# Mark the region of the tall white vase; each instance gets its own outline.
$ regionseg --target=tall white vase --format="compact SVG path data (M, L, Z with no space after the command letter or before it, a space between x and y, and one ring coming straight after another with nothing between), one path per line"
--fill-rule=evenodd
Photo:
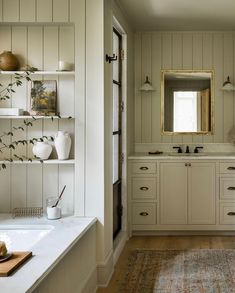
M69 133L64 131L58 131L58 132L55 136L55 146L57 153L59 161L60 160L65 160L69 158L69 155L71 147L71 139Z

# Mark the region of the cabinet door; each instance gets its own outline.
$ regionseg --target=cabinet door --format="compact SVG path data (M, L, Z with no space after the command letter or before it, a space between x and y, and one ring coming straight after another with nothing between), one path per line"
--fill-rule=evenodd
M187 168L184 163L180 163L176 162L177 163L161 163L160 166L160 220L161 224L187 224Z
M191 167L188 167L188 184L189 188L188 192L189 208L189 224L215 224L215 163L204 163L198 162L200 163L191 163Z

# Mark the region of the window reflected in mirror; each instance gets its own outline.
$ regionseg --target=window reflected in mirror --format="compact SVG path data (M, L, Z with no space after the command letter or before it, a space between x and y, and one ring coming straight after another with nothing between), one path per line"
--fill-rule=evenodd
M161 122L162 134L187 134L196 133L207 134L212 133L213 129L213 71L168 71L162 71L161 98Z

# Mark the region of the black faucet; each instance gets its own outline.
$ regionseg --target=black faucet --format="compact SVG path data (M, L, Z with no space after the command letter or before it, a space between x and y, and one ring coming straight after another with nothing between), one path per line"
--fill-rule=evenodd
M177 153L178 151L178 153L182 153L182 150L180 146L174 146L173 149L178 149Z
M196 148L195 146L194 153L198 153L198 149L203 149L203 146L197 146Z
M186 153L190 153L189 146L187 144L186 149L185 153L186 151Z

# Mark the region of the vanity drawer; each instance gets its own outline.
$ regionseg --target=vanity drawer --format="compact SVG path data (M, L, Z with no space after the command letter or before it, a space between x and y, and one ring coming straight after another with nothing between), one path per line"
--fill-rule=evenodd
M220 163L220 173L229 174L234 174L235 176L235 162L226 162L224 163Z
M132 208L132 224L135 225L147 225L156 224L156 204L154 203L133 203Z
M220 199L222 199L227 200L225 199L235 200L235 177L233 178L229 178L223 177L225 178L220 178Z
M137 163L132 163L132 173L135 174L155 174L156 172L156 163L146 162L135 162Z
M135 199L156 199L156 178L152 177L153 178L149 178L143 177L145 178L136 177L138 178L132 178L132 198Z
M220 224L235 224L235 203L220 203Z

